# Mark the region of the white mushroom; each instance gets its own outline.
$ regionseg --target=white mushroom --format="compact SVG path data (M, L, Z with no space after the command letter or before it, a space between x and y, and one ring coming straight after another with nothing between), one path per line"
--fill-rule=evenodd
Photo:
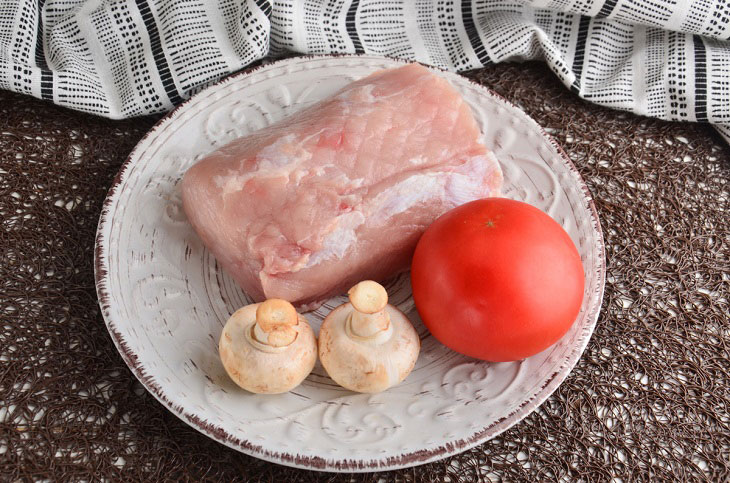
M236 311L228 320L223 330L219 343L219 352L224 368L235 383L246 390L256 393L273 394L287 392L300 384L313 369L317 355L317 341L313 331L306 321L289 302L279 299L269 299L262 303L248 305Z
M389 295L381 285L372 281L363 281L353 287L348 293L350 301L334 309L323 322L319 336L319 356L322 364L331 378L343 387L356 392L374 393L383 391L403 381L414 367L420 348L420 340L415 330L406 316L394 306L387 304Z

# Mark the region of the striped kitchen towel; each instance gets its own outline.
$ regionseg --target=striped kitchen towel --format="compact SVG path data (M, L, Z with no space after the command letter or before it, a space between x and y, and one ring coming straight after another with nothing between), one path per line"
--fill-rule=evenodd
M669 120L710 122L730 141L730 1L726 0L217 0L6 0L0 2L0 87L32 95L72 108L116 119L166 111L210 83L269 54L288 52L313 53L370 53L410 59L452 70L463 71L497 62L543 59L566 86L585 99L602 105Z

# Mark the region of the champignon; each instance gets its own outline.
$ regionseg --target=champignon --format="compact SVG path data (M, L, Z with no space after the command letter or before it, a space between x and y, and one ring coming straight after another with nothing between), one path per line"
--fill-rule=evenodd
M333 310L324 320L320 330L319 341L319 356L323 366L331 378L340 385L352 391L367 393L381 392L403 381L414 367L420 348L420 340L415 330L406 316L399 310L388 303L388 295L384 288L375 281L363 281L352 287L348 293L350 302L341 305Z
M317 355L317 341L313 331L306 321L289 302L279 299L269 299L261 303L248 305L236 311L228 320L222 332L219 344L219 352L224 368L234 382L241 387L251 392L263 394L273 394L287 392L300 384L313 369Z

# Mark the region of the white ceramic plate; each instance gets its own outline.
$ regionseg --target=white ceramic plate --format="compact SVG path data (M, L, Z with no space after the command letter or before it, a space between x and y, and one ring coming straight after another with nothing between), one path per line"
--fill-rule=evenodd
M253 395L235 387L218 360L217 342L228 315L250 300L217 265L189 225L181 206L178 183L187 168L220 145L268 125L328 95L348 83L378 69L400 65L399 61L369 56L290 58L232 77L197 94L155 126L133 151L110 190L98 227L96 254L97 292L108 329L123 358L145 387L182 420L218 441L250 455L281 464L327 471L369 471L402 468L442 458L482 443L517 423L545 400L566 377L583 352L598 318L604 286L605 260L599 221L589 193L578 173L561 150L525 112L459 75L437 71L460 91L473 110L483 132L483 142L495 151L505 175L504 196L529 202L550 214L568 231L579 250L585 269L585 298L577 321L562 340L542 353L518 363L488 363L461 356L438 343L422 325L413 306L407 274L387 283L391 300L412 318L422 339L422 350L414 372L400 385L378 395L353 394L333 384L319 364L303 384L290 393L273 396ZM345 299L339 296L306 317L317 331L324 316Z

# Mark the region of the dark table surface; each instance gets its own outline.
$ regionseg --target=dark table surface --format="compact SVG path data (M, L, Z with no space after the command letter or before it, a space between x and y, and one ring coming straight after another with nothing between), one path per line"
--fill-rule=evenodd
M589 347L567 380L537 411L499 437L457 456L416 468L376 474L338 475L293 469L257 460L216 443L183 423L149 395L126 367L108 335L96 299L93 269L94 235L103 199L120 164L157 118L112 121L63 109L28 97L0 90L0 465L0 480L202 480L296 481L335 480L464 481L501 479L534 481L558 479L600 481L616 477L626 481L656 479L726 481L730 478L730 222L730 150L709 126L659 121L598 107L575 97L541 64L502 64L466 74L523 108L556 138L573 160L593 194L607 244L607 282L602 312Z

